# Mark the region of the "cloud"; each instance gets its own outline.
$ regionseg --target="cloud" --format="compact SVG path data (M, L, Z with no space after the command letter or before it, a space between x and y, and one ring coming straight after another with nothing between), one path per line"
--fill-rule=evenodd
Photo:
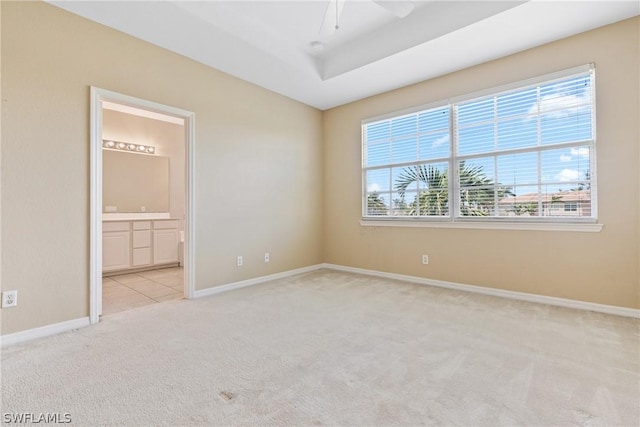
M369 184L367 189L369 193L370 192L379 192L381 191L381 187L380 185L376 183L371 183L373 184Z
M586 147L580 147L578 148L571 148L571 155L576 156L581 156L588 157L590 153L590 149Z
M433 141L432 146L433 147L437 147L449 142L449 135L447 134L440 137Z
M560 161L563 162L568 162L572 161L574 156L587 157L589 157L590 153L590 149L587 147L579 147L575 148L571 148L570 151L570 155L561 154L560 157Z
M561 172L556 175L556 179L561 182L576 181L580 178L580 172L576 170L570 169L563 169Z
M580 112L588 107L590 103L590 93L586 92L584 96L577 96L572 94L560 95L555 94L543 96L540 100L539 106L535 101L528 111L529 114L546 113L546 117L552 117L557 118L570 116L576 113L576 108L578 108L578 112Z

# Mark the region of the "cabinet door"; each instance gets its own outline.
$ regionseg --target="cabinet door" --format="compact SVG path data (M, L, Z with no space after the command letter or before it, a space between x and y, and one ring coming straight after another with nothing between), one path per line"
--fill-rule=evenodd
M163 229L161 230L154 230L153 241L153 246L154 250L153 257L154 264L160 264L174 262L178 262L178 256L179 234L177 229Z
M134 248L133 251L132 266L137 267L151 264L151 252L149 247L144 248Z
M129 268L130 252L130 235L129 231L121 231L119 232L111 232L103 233L103 257L102 266L104 271L120 270Z

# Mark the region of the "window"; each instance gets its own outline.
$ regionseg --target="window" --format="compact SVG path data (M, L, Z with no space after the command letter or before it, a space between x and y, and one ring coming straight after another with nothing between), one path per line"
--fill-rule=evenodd
M576 212L578 211L578 207L577 203L565 203L564 206L564 211L567 212Z
M482 94L464 97L453 102L436 104L419 110L363 122L363 217L368 219L383 218L418 219L436 221L470 221L486 219L508 221L595 221L595 150L594 71L590 65Z

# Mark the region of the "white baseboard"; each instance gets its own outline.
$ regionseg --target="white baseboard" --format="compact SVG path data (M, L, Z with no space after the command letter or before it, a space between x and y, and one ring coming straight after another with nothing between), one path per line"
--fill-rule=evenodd
M199 298L233 290L266 282L274 280L288 277L317 270L323 268L325 264L319 264L269 275L246 280L208 288L200 290L196 290L194 293L194 298Z
M0 346L4 347L31 340L45 337L85 327L90 325L89 317L83 317L85 318L80 318L53 324L5 335L0 336Z
M532 294L438 280L345 266L328 263L324 263L260 277L195 291L194 298L199 298L249 286L313 271L324 268L353 273L373 276L425 285L476 293L518 300L610 314L615 315L640 319L640 310L628 308ZM85 317L0 336L0 347L5 347L22 342L54 335L91 325L89 317Z
M540 295L505 290L438 280L365 269L325 263L321 267L335 270L380 277L425 285L440 287L518 300L564 307L582 310L598 312L633 318L640 318L640 310L623 307L607 305Z

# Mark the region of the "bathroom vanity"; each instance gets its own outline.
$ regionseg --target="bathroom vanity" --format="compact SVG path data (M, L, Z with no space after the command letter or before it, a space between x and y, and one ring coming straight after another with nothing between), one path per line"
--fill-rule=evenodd
M121 274L128 271L139 271L179 264L180 232L180 221L175 219L152 219L148 220L103 220L102 227L102 264L103 277L112 274Z

